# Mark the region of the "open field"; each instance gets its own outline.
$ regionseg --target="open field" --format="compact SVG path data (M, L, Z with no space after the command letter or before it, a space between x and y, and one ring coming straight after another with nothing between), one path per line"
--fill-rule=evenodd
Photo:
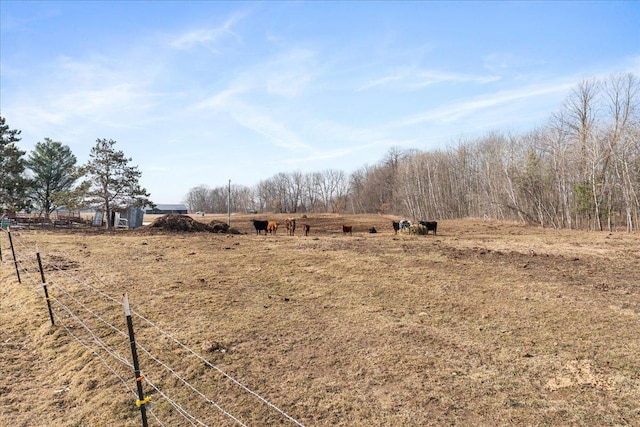
M0 426L140 426L133 372L97 350L126 381L126 385L93 352L79 344L62 325L71 316L53 305L61 324L51 327L36 266L27 261L38 244L54 301L78 300L127 333L122 307L103 297L102 293L119 300L128 292L133 310L169 335L135 317L136 340L207 396L209 401L197 398L185 383L171 378L147 354L141 354L142 373L176 401L182 402L199 422L189 422L145 383L145 393L153 396L150 408L165 425L239 425L216 409L211 399L248 426L296 425L219 375L217 370L173 344L173 337L305 426L366 426L474 425L640 425L640 234L539 229L516 224L474 220L439 221L437 236L393 235L390 216L362 216L311 215L307 220L298 220L296 237L279 228L277 235L257 236L249 221L251 217L284 220L284 215L233 215L231 226L247 234L171 233L156 230L119 230L115 232L14 230L19 260L23 260L22 284L18 284L5 233L0 233L4 261L0 264ZM129 342L116 332L105 332L105 341L129 360ZM342 235L341 224L354 225L353 236ZM300 222L311 224L311 235L302 237ZM198 221L226 220L226 216L206 216ZM82 327L70 327L69 330L83 337ZM378 234L368 234L368 227L377 227Z

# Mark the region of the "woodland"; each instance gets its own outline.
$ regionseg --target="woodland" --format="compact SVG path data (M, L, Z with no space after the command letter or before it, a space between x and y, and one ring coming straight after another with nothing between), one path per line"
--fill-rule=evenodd
M570 92L561 108L535 129L523 134L497 130L475 139L461 140L445 149L430 151L391 149L379 163L362 167L349 175L339 170L327 170L313 173L283 172L260 182L254 187L233 185L211 188L204 186L192 188L184 198L190 210L209 213L240 212L313 212L394 214L417 220L436 220L472 217L489 219L512 220L554 228L636 231L640 217L640 83L635 74L619 74L603 79L585 79Z

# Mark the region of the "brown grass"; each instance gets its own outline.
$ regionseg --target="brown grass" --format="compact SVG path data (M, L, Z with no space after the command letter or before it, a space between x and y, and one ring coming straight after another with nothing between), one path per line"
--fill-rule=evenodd
M127 331L122 307L97 294L98 290L119 299L128 292L133 309L306 426L543 425L640 425L640 268L640 236L636 234L551 230L515 224L469 220L439 222L437 235L393 235L390 216L311 215L298 221L296 236L287 236L282 226L276 236L256 236L249 218L284 221L285 215L233 216L231 226L247 234L181 233L152 229L110 232L13 231L20 245L19 260L39 245L53 297L71 306L76 298L123 331ZM134 395L103 363L59 325L51 328L36 267L24 259L23 285L18 284L5 233L0 235L2 249L0 311L1 329L0 426L141 426ZM137 342L249 426L294 424L222 378L218 372L136 317ZM208 425L235 425L142 353L140 366L151 381ZM145 383L145 393L153 395L153 411L166 426L190 425ZM95 321L95 328L113 348L130 360L129 341ZM132 371L105 356L135 391ZM342 235L342 224L354 226L353 236ZM311 235L302 237L301 223L311 225ZM224 216L208 216L197 221L227 220ZM82 328L71 327L72 332L83 338ZM73 322L60 309L59 320Z

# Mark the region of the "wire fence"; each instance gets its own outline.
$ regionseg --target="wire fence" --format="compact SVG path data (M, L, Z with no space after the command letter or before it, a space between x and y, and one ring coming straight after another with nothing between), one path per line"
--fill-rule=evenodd
M294 425L304 427L302 423L257 392L251 389L146 317L131 309L131 315L135 324L135 343L141 374L139 378L134 377L130 336L126 331L125 318L122 299L110 295L91 283L91 279L69 272L69 266L57 263L54 257L40 256L39 249L28 245L5 229L0 235L0 261L6 265L10 262L14 264L21 286L28 286L40 297L44 295L42 287L48 288L47 300L51 308L51 322L66 332L69 337L91 353L92 357L104 365L122 387L122 393L132 393L132 404L145 408L152 425L165 426L185 425L206 426ZM145 399L139 399L135 389L137 380L141 382L147 394ZM131 409L123 407L123 413ZM6 252L11 245L11 253Z

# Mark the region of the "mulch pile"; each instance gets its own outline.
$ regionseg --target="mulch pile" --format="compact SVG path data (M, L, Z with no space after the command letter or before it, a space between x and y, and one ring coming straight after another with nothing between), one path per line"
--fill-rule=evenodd
M189 232L208 232L228 234L241 234L241 232L234 228L229 227L226 223L214 220L208 224L199 222L186 215L174 214L169 214L156 219L147 227L154 228L158 228L166 231Z

